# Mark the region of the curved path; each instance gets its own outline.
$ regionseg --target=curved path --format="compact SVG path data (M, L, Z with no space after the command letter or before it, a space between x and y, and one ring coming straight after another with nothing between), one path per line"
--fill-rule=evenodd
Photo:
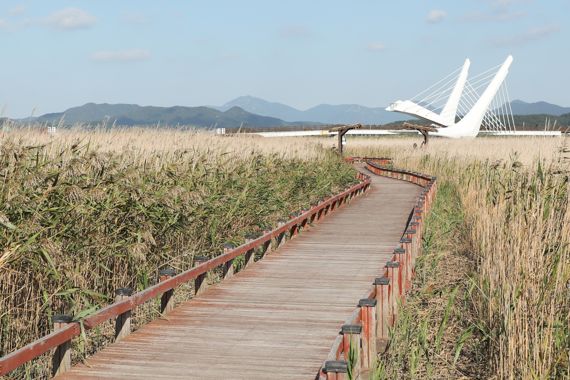
M364 195L352 200L349 206L343 207L249 268L207 290L201 295L176 307L166 318L149 323L119 342L112 344L58 379L296 379L314 379L339 332L340 327L354 309L358 301L389 260L404 230L408 217L421 188L411 183L372 175L372 188Z

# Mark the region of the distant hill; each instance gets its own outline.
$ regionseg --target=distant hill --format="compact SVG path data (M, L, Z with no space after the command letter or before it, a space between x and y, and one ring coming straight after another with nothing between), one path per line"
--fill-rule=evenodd
M557 105L542 101L531 103L525 102L521 100L512 100L511 105L512 111L514 115L546 115L559 116L570 113L570 107L562 107Z
M220 107L185 107L181 106L167 107L143 106L132 104L102 104L88 103L82 106L71 108L63 112L46 114L38 117L19 120L20 123L38 122L59 123L62 119L64 125L83 124L99 124L104 122L108 125L116 124L125 126L144 125L192 126L200 128L259 128L307 126L322 124L343 124L360 123L366 125L381 125L393 126L411 118L410 116L393 112L388 112L381 108L374 108L355 105L319 105L304 111L279 103L274 103L250 96L242 96ZM543 129L548 120L551 126L556 122L556 126L564 127L570 125L570 107L563 107L545 102L528 103L520 100L516 100L511 103L517 127L528 129ZM410 120L421 124L422 120Z
M303 111L280 103L271 102L258 98L250 96L241 96L217 108L223 111L232 107L237 106L249 112L281 119L290 122L304 121L331 124L349 124L353 123L374 124L384 124L409 118L404 115L396 113L385 111L384 107L367 107L353 104L335 105L322 104Z
M281 126L289 124L276 118L252 114L238 107L232 107L222 112L218 110L206 107L185 107L179 106L167 107L142 106L131 104L101 104L89 103L82 106L71 108L63 112L46 114L36 118L35 121L42 122L56 123L63 119L65 125L81 123L87 123L91 124L104 122L127 126L140 125L155 125L160 124L174 126L179 125L201 127L217 127L232 128L242 126L251 128Z
M237 106L247 111L261 115L278 118L290 122L301 120L330 124L351 123L374 124L389 124L410 119L409 116L398 113L385 111L383 107L366 107L358 105L330 105L322 104L303 111L284 104L273 102L250 96L241 96L225 104L217 109L224 110ZM515 100L510 103L514 115L534 116L528 119L518 118L522 123L535 125L544 124L545 116L559 116L570 113L570 107L563 107L545 102L528 103L521 100ZM567 118L561 118L561 122L565 122ZM543 119L540 123L536 123L539 119Z

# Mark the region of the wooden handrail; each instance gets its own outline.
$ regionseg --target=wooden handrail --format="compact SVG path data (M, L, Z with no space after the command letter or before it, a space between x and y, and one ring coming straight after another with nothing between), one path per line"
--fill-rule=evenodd
M402 169L395 169L386 165L391 165L391 160L384 158L372 158L350 157L345 160L352 162L364 162L368 170L374 174L406 181L413 183L423 188L413 208L413 217L407 223L399 245L395 250L389 265L380 275L378 284L369 289L361 300L377 300L373 319L375 326L365 326L374 330L374 342L366 342L376 348L376 338L386 339L385 332L382 325L386 320L393 325L396 314L397 299L404 299L407 291L411 286L411 279L414 269L415 259L421 252L421 239L425 224L425 215L429 211L437 190L436 177ZM368 355L367 361L359 360L355 363L348 363L346 359L348 356L346 350L348 346L341 329L318 373L318 380L339 380L348 378L346 374L350 365L355 365L359 368L352 368L353 374L357 372L356 379L361 371L369 371L373 361ZM364 313L359 312L360 307L357 307L346 321L344 325L366 325L371 320L363 320ZM389 298L389 302L381 298L386 295L377 293L378 286L385 286L384 290ZM369 355L358 346L359 354ZM359 339L370 339L362 335Z
M125 299L106 306L80 321L73 321L63 328L38 339L0 359L0 376L8 373L47 352L67 342L81 334L81 325L87 330L92 329L107 321L133 309L138 306L171 290L182 284L195 279L211 270L227 263L239 256L260 247L290 231L298 232L298 228L319 219L323 216L323 210L328 211L335 209L336 204L340 203L350 197L358 195L368 190L371 182L370 177L362 173L358 173L357 177L361 182L325 200L292 218L286 223L263 235L194 267L136 293Z

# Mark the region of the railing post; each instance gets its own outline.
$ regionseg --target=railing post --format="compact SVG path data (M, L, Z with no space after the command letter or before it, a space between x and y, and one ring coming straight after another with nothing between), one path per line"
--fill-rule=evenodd
M276 238L276 249L281 247L285 242L286 238L286 234L285 232L281 232ZM279 228L283 227L286 223L284 220L279 220L278 223L278 228Z
M194 282L194 293L196 297L201 294L207 289L208 285L208 271L197 276ZM194 256L194 266L200 265L208 261L208 257L204 256Z
M416 231L417 240L420 242L421 242L423 232L422 230L422 226L416 221L415 216L410 223L410 227Z
M329 212L330 206L330 204L329 204L323 208L323 212L324 216L327 216ZM326 203L330 197L324 197L322 201L322 203Z
M295 224L289 229L289 238L292 239L300 232L300 227L299 223ZM294 219L298 217L300 213L294 212L290 214L290 219Z
M223 276L222 274L223 279L227 279L232 277L234 274L235 270L233 265L234 259L232 259L223 264ZM223 250L224 254L225 254L234 249L235 247L231 244L230 243L226 243Z
M161 314L165 314L171 311L174 307L174 296L173 298L174 289L170 289L162 294L161 300L160 311ZM171 268L166 268L159 271L159 282L165 281L171 278L176 275L176 271Z
M400 243L405 252L407 259L410 263L410 280L411 282L412 274L414 271L415 260L414 253L412 249L412 239L405 237L404 237L400 239Z
M131 330L131 310L128 310L123 313L117 316L115 322L115 343L121 340L130 334ZM115 290L115 302L119 302L124 300L128 298L132 295L133 290L130 288L120 288Z
M392 316L392 311L390 281L390 277L379 277L374 280L374 284L376 292L377 308L377 330L376 335L380 342L377 345L377 350L383 351L388 340L389 330L389 326L393 323Z
M245 269L248 266L255 261L255 249L249 249L244 255L244 264L243 268ZM245 244L246 242L246 244L256 239L258 237L253 235L248 235L250 236L246 236Z
M398 301L402 294L402 280L401 275L400 266L399 262L391 261L386 263L386 267L388 271L388 276L390 279L392 291L391 290L392 312L392 317L393 321L395 320L398 312Z
M341 329L341 333L343 336L343 346L344 358L349 365L352 364L353 377L356 373L356 377L357 379L360 372L362 360L362 349L361 340L362 326L357 324L344 324ZM351 346L356 352L356 357L354 358L354 362L350 363L350 350Z
M54 377L63 374L71 368L71 341L66 341L57 347L53 355L52 360L52 374ZM55 332L62 329L72 322L73 317L66 315L54 315L52 318L53 328Z
M346 361L338 360L330 361L326 361L323 367L323 372L325 372L327 380L348 380L347 372L348 374L348 366Z
M395 261L398 261L400 264L400 268L402 272L403 284L404 289L406 290L410 289L411 285L411 279L412 275L411 274L412 270L411 265L411 261L410 257L406 254L406 250L402 247L398 247L394 249L394 253Z
M267 255L271 254L271 253L273 250L272 243L272 239L270 238L267 242L263 244L262 249L262 257L264 257ZM267 235L267 234L271 233L271 230L264 230L263 233L263 235Z
M317 219L318 213L314 212L313 209L319 204L317 203L311 203L310 206L309 210L313 211L312 212L312 214L310 217L309 224L312 225L316 222L314 221L318 221L318 217Z
M310 227L309 225L310 217L306 217L308 218L302 220L300 224L301 231L303 231L309 228ZM303 209L300 211L300 215L302 215L309 211L308 209Z
M377 351L376 344L377 317L376 313L377 299L362 299L359 301L360 313L360 317L362 325L362 350L363 354L362 363L364 369L368 370L374 368L376 355Z

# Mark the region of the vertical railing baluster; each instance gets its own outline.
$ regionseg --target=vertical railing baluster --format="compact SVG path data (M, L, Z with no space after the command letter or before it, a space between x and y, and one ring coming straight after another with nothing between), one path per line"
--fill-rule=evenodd
M117 342L121 340L130 334L131 330L131 310L128 310L120 314L116 317L115 324L115 341ZM120 288L115 290L115 302L120 302L128 298L132 295L133 290L130 288Z
M209 284L208 271L197 276L194 281L194 295L197 296L203 293L208 287ZM194 256L194 266L197 266L207 262L209 258L206 256Z
M370 370L374 368L376 360L375 361L377 350L376 346L377 314L377 299L370 299L366 298L359 301L360 312L360 316L362 327L362 349L363 355L362 362L363 370Z
M52 357L52 374L54 377L62 374L68 371L71 367L71 341L66 341L58 346L55 351ZM70 323L72 323L73 317L66 315L54 315L52 318L53 327L54 331L60 330L66 327Z
M232 277L234 275L235 269L233 263L234 263L234 259L230 259L232 260L229 260L225 263L223 265L222 275L223 279L227 279ZM229 252L235 248L234 244L229 243L225 243L224 245L223 252L225 254Z
M171 311L174 307L174 299L173 295L174 293L174 289L170 289L162 294L161 298L160 309L160 314L166 314ZM166 268L159 271L159 282L165 281L171 278L176 275L176 271L171 268Z

